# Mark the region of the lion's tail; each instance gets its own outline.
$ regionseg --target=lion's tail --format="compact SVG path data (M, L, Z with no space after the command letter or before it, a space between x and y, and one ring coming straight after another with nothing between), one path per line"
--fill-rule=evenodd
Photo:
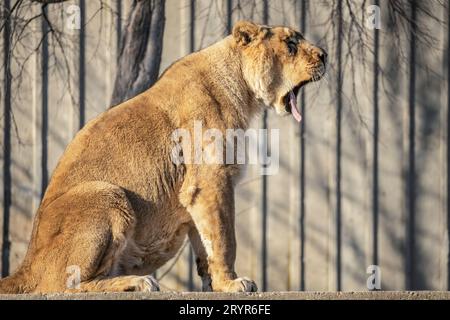
M21 289L20 283L20 279L18 275L18 273L13 274L13 275L0 279L0 294L14 294L23 293Z

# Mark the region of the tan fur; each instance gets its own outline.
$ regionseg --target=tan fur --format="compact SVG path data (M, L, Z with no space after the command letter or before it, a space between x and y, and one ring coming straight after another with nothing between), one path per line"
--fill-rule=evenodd
M293 87L311 81L320 63L321 50L305 41L298 32L288 28L259 26L249 22L238 22L233 30L233 34L210 47L181 59L168 69L153 87L132 99L103 113L86 125L68 146L54 172L36 217L28 252L20 268L10 277L0 280L0 292L19 293L29 292L82 291L149 291L158 289L154 279L147 277L175 255L188 234L197 257L198 272L204 282L204 289L218 291L253 291L257 289L253 281L237 277L234 268L236 246L234 230L234 201L233 188L240 169L237 165L174 165L170 156L173 145L171 134L176 128L185 128L192 131L194 120L202 120L204 129L216 128L224 132L227 128L246 129L252 117L266 105L273 106L280 115L286 113L283 99ZM67 288L68 266L80 266L82 282L78 288ZM286 41L294 37L298 43L298 53L293 56L288 54Z

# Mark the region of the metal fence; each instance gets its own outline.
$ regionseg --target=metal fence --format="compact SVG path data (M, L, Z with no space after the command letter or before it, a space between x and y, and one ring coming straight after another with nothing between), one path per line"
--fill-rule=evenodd
M236 268L239 274L254 278L262 290L367 290L368 267L376 264L381 272L381 288L385 290L425 289L446 290L450 287L448 180L449 147L448 132L449 103L448 32L449 11L436 4L430 7L447 25L412 10L411 18L425 22L436 41L431 46L417 41L413 23L400 41L390 33L386 1L381 1L381 29L372 31L365 52L353 52L345 45L347 24L350 13L337 0L333 6L339 10L331 30L325 26L330 16L330 1L166 0L166 27L161 71L178 58L213 43L229 32L233 22L242 19L297 27L309 40L318 42L329 51L330 67L327 77L317 86L313 84L306 88L300 99L304 120L300 126L288 118L281 118L271 113L254 121L253 126L280 130L280 168L277 175L261 176L257 167L249 167L236 190L236 217L238 252ZM0 161L2 168L2 270L4 274L14 270L25 254L31 232L33 217L49 178L61 154L80 126L109 107L121 29L129 5L127 1L103 1L108 10L99 10L100 2L84 0L52 5L48 16L64 25L64 12L70 4L79 5L82 29L69 33L73 45L63 53L45 39L39 49L28 57L24 70L12 59L10 82L5 67L1 75L2 126L1 133L2 148ZM201 287L196 275L188 243L175 259L158 271L163 289L193 290ZM29 46L34 47L46 31L39 19L31 22L35 29L34 33L24 35ZM366 56L366 65L348 59L350 54ZM27 47L13 48L18 56L25 56ZM0 55L3 62L8 48L3 47ZM7 38L12 30L6 28L2 31ZM402 51L407 59L399 59Z

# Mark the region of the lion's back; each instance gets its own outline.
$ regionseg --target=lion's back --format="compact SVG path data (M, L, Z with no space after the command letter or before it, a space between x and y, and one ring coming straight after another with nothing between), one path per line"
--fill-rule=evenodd
M169 161L168 138L170 138L170 121L166 119L160 110L145 111L148 106L142 105L140 100L135 98L135 100L115 107L105 112L89 122L74 138L68 146L59 161L48 186L44 201L53 198L58 195L81 183L89 181L105 181L143 195L149 191L144 189L153 182L159 181L155 177L159 175L159 170L162 164Z

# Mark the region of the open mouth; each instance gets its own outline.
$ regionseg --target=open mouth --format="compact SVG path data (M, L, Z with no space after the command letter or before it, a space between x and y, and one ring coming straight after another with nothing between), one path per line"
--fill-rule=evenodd
M308 81L302 82L293 88L283 97L283 101L285 108L286 112L291 113L294 118L297 122L301 122L302 116L299 109L297 104L297 100L298 94L301 88L308 83L317 81L321 79L325 73L325 65L322 64L320 68L316 68L314 71L314 76Z
M294 118L297 122L301 122L302 118L302 117L297 104L297 98L299 91L303 84L299 84L299 85L290 90L283 99L284 104L285 106L285 110L290 113L291 113Z

